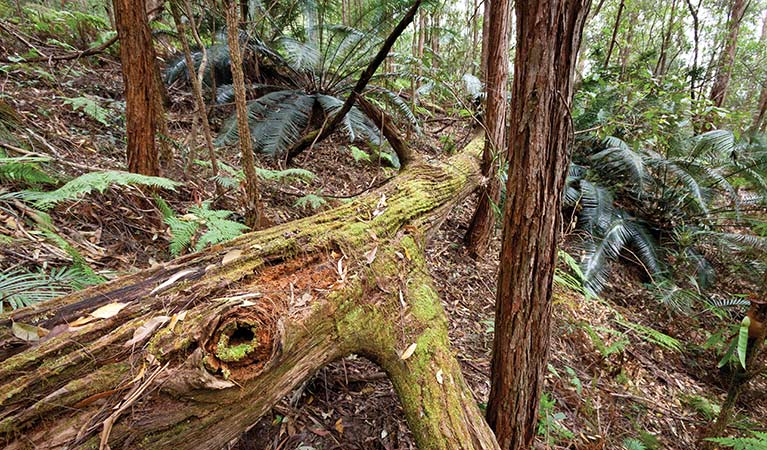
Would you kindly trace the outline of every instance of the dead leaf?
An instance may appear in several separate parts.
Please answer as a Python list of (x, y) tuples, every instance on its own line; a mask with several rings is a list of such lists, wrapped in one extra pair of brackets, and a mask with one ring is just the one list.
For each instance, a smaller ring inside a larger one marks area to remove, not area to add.
[(337, 272), (339, 276), (339, 280), (343, 282), (344, 280), (345, 282), (346, 274), (346, 269), (343, 264), (343, 260), (346, 256), (342, 256), (338, 261), (337, 266)]
[(376, 258), (378, 247), (377, 245), (376, 247), (365, 253), (365, 257), (368, 264), (372, 264)]
[(188, 269), (186, 270), (180, 271), (171, 276), (169, 279), (162, 283), (151, 291), (149, 295), (152, 295), (170, 286), (183, 277), (190, 274), (196, 271), (193, 269)]
[(311, 432), (319, 436), (324, 437), (331, 433), (325, 430), (319, 429), (308, 428)]
[(68, 330), (71, 331), (75, 331), (83, 326), (96, 320), (97, 319), (91, 316), (85, 316), (77, 319), (69, 324), (69, 326)]
[(441, 386), (443, 383), (443, 373), (442, 369), (440, 369), (436, 372), (436, 377), (437, 381)]
[(179, 321), (183, 321), (185, 319), (187, 312), (187, 310), (185, 310), (180, 312), (173, 315), (170, 322), (169, 327), (170, 331), (174, 331), (176, 325)]
[(12, 322), (12, 332), (14, 336), (22, 340), (29, 342), (34, 342), (39, 341), (43, 337), (48, 334), (48, 330), (37, 326), (22, 323), (18, 322)]
[(167, 316), (158, 316), (150, 319), (134, 331), (133, 337), (124, 344), (124, 347), (130, 347), (145, 340), (149, 336), (158, 328), (171, 318)]
[(401, 360), (406, 360), (412, 356), (416, 349), (417, 345), (416, 343), (412, 343), (400, 356)]
[(237, 249), (233, 250), (232, 250), (225, 254), (222, 260), (222, 265), (225, 265), (239, 258), (242, 254), (242, 250)]
[(113, 317), (119, 313), (122, 309), (128, 305), (128, 303), (123, 303), (115, 302), (99, 307), (94, 311), (90, 313), (90, 316), (99, 319), (107, 319)]
[(334, 427), (339, 434), (343, 436), (344, 428), (342, 421), (344, 419), (340, 418), (335, 422), (335, 423)]

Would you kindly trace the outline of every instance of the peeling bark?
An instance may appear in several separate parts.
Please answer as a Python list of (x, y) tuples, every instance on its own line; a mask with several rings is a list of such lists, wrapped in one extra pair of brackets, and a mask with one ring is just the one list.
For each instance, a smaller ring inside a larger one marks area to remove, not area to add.
[[(219, 449), (237, 437), (282, 398), (331, 361), (352, 353), (362, 354), (380, 365), (391, 379), (420, 449), (499, 449), (449, 348), (446, 317), (428, 273), (422, 249), (427, 235), (453, 206), (477, 187), (483, 137), (479, 136), (460, 154), (438, 166), (415, 162), (393, 182), (334, 210), (243, 236), (224, 244), (52, 301), (0, 317), (0, 445), (7, 449), (97, 448), (126, 449), (148, 448)], [(13, 336), (12, 322), (51, 330), (40, 342), (27, 342)], [(125, 305), (116, 315), (101, 319), (82, 320), (99, 307), (116, 303)], [(416, 343), (413, 355), (403, 360), (402, 351)]]

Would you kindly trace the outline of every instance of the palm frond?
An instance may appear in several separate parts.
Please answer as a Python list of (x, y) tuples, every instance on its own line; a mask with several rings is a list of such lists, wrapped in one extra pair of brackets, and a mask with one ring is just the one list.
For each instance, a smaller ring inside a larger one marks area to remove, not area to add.
[(607, 230), (615, 215), (613, 204), (613, 196), (611, 191), (599, 185), (594, 184), (587, 180), (583, 179), (580, 182), (581, 202), (583, 206), (581, 217), (588, 231), (592, 232), (595, 230)]
[(621, 175), (626, 177), (628, 181), (634, 184), (640, 192), (644, 189), (644, 185), (647, 175), (644, 158), (638, 153), (632, 149), (622, 140), (612, 136), (608, 136), (604, 141), (605, 148), (602, 150), (590, 156), (590, 160), (595, 163), (594, 168), (610, 177)]

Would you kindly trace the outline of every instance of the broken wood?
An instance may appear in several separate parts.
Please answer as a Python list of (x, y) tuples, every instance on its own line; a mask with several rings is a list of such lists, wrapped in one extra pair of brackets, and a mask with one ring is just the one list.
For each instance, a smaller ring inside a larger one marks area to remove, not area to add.
[(420, 449), (499, 449), (449, 347), (446, 318), (426, 265), (423, 248), (427, 236), (455, 205), (475, 189), (480, 180), (478, 155), (482, 152), (483, 136), (477, 136), (464, 151), (438, 166), (415, 162), (391, 182), (336, 209), (254, 233), (98, 286), (0, 317), (0, 442), (6, 449), (99, 448), (124, 449), (134, 448), (221, 449), (252, 425), (276, 403), (327, 364), (352, 353), (363, 355), (378, 364), (392, 381)]

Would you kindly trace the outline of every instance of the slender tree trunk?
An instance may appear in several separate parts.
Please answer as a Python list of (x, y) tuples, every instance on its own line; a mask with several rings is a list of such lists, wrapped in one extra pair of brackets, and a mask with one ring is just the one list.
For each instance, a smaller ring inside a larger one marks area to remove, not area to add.
[(693, 61), (692, 68), (690, 72), (690, 99), (695, 100), (696, 86), (698, 76), (699, 42), (700, 23), (699, 22), (699, 11), (702, 0), (699, 0), (697, 7), (694, 7), (691, 0), (686, 0), (686, 3), (691, 16), (693, 20), (693, 42), (694, 46), (693, 53)]
[(661, 45), (660, 54), (655, 69), (654, 74), (659, 77), (665, 75), (667, 68), (667, 60), (669, 48), (671, 42), (671, 38), (675, 24), (676, 14), (677, 0), (672, 0), (668, 23), (664, 30)]
[(531, 448), (537, 425), (539, 400), (544, 382), (549, 348), (553, 277), (556, 261), (558, 236), (561, 226), (561, 197), (570, 158), (569, 145), (573, 131), (569, 113), (573, 92), (573, 77), (584, 21), (590, 6), (590, 0), (542, 0), (535, 2), (519, 2), (516, 6), (517, 47), (516, 47), (510, 119), (509, 170), (504, 218), (504, 228), (497, 293), (490, 396), (488, 404), (487, 419), (502, 449), (519, 450)]
[[(767, 112), (767, 80), (762, 80), (757, 107), (757, 111), (754, 115), (751, 127), (750, 126), (751, 131), (758, 131), (764, 120), (765, 115)], [(760, 36), (760, 50), (763, 54), (767, 54), (767, 50), (765, 46), (767, 43), (767, 12), (766, 10), (763, 19), (762, 28)]]
[(617, 12), (612, 35), (609, 47), (603, 66), (604, 70), (608, 68), (610, 61), (616, 42), (618, 31), (620, 27), (622, 16), (624, 10), (625, 4), (625, 0), (621, 0), (619, 7)]
[(245, 195), (244, 200), (246, 225), (254, 229), (259, 227), (263, 220), (260, 202), (258, 182), (258, 176), (255, 169), (255, 163), (248, 119), (248, 115), (244, 77), (242, 66), (242, 56), (239, 39), (238, 14), (238, 6), (236, 0), (225, 0), (227, 29), (227, 38), (230, 56), (237, 117), (237, 123), (242, 166), (245, 176)]
[(728, 26), (728, 32), (723, 50), (717, 67), (717, 71), (711, 91), (709, 96), (714, 106), (721, 108), (724, 105), (731, 77), (732, 67), (735, 57), (740, 26), (749, 2), (746, 0), (732, 0)]
[(400, 136), (396, 126), (391, 117), (384, 111), (378, 108), (365, 98), (360, 96), (357, 100), (358, 105), (364, 114), (372, 120), (374, 124), (378, 127), (397, 155), (400, 163), (400, 168), (404, 168), (412, 162), (415, 156), (414, 153), (406, 141)]
[[(186, 29), (182, 20), (177, 4), (174, 2), (170, 2), (171, 11), (179, 36), (181, 40), (186, 63), (189, 73), (189, 78), (192, 85), (193, 93), (197, 109), (198, 117), (201, 122), (203, 133), (208, 151), (208, 155), (214, 177), (218, 175), (218, 165), (209, 122), (207, 114), (207, 108), (204, 101), (201, 84), (207, 65), (207, 53), (202, 46), (203, 53), (199, 73), (194, 73), (194, 63), (191, 54), (190, 48), (186, 34)], [(193, 17), (188, 17), (192, 28), (196, 28)], [(216, 182), (216, 191), (220, 192), (220, 186)]]
[(495, 227), (495, 216), (493, 206), (498, 204), (500, 196), (500, 183), (498, 176), (499, 157), (503, 154), (506, 147), (506, 128), (508, 68), (509, 63), (508, 36), (510, 17), (509, 1), (505, 0), (489, 0), (489, 25), (488, 42), (482, 45), (488, 49), (488, 59), (486, 88), (487, 96), (486, 105), (485, 127), (487, 131), (485, 148), (483, 153), (482, 170), (485, 181), (479, 193), (478, 203), (465, 237), (466, 244), (470, 254), (477, 258), (485, 255)]
[(430, 38), (432, 54), (432, 67), (434, 71), (438, 70), (440, 63), (440, 50), (441, 20), (440, 9), (436, 9), (432, 12), (431, 21), (431, 34)]
[(625, 80), (628, 74), (628, 69), (633, 43), (636, 27), (638, 20), (638, 12), (635, 10), (631, 10), (629, 14), (629, 20), (628, 27), (626, 32), (624, 44), (621, 48), (620, 53), (621, 75), (621, 79)]
[(389, 35), (377, 53), (360, 76), (351, 92), (341, 107), (331, 116), (327, 120), (320, 129), (308, 133), (288, 149), (288, 160), (292, 159), (314, 144), (330, 136), (353, 106), (358, 97), (359, 97), (378, 68), (383, 62), (396, 41), (405, 29), (414, 19), (422, 0), (415, 0), (412, 6), (405, 14)]
[(139, 5), (130, 0), (113, 0), (117, 33), (120, 41), (120, 55), (125, 89), (126, 111), (127, 159), (128, 168), (130, 172), (154, 176), (159, 175), (159, 157), (155, 139), (159, 103), (158, 99), (159, 93), (155, 77), (156, 70), (154, 49), (143, 0)]
[[(87, 290), (0, 317), (0, 447), (7, 449), (136, 449), (219, 450), (238, 437), (283, 397), (298, 387), (329, 362), (355, 352), (380, 365), (392, 381), (418, 448), (432, 450), (499, 450), (448, 344), (448, 323), (422, 255), (426, 237), (450, 210), (476, 188), (480, 178), (478, 158), (483, 143), (480, 135), (462, 152), (440, 165), (414, 164), (389, 184), (323, 214), (263, 230)], [(334, 251), (346, 254), (340, 261), (332, 257)], [(380, 198), (387, 198), (387, 207), (380, 207)], [(360, 216), (376, 218), (360, 222)]]
[(486, 86), (487, 80), (488, 56), (488, 46), (490, 42), (489, 34), (490, 28), (489, 22), (490, 18), (489, 12), (490, 10), (490, 5), (493, 0), (484, 0), (482, 26), (482, 45), (480, 63), (479, 78)]

